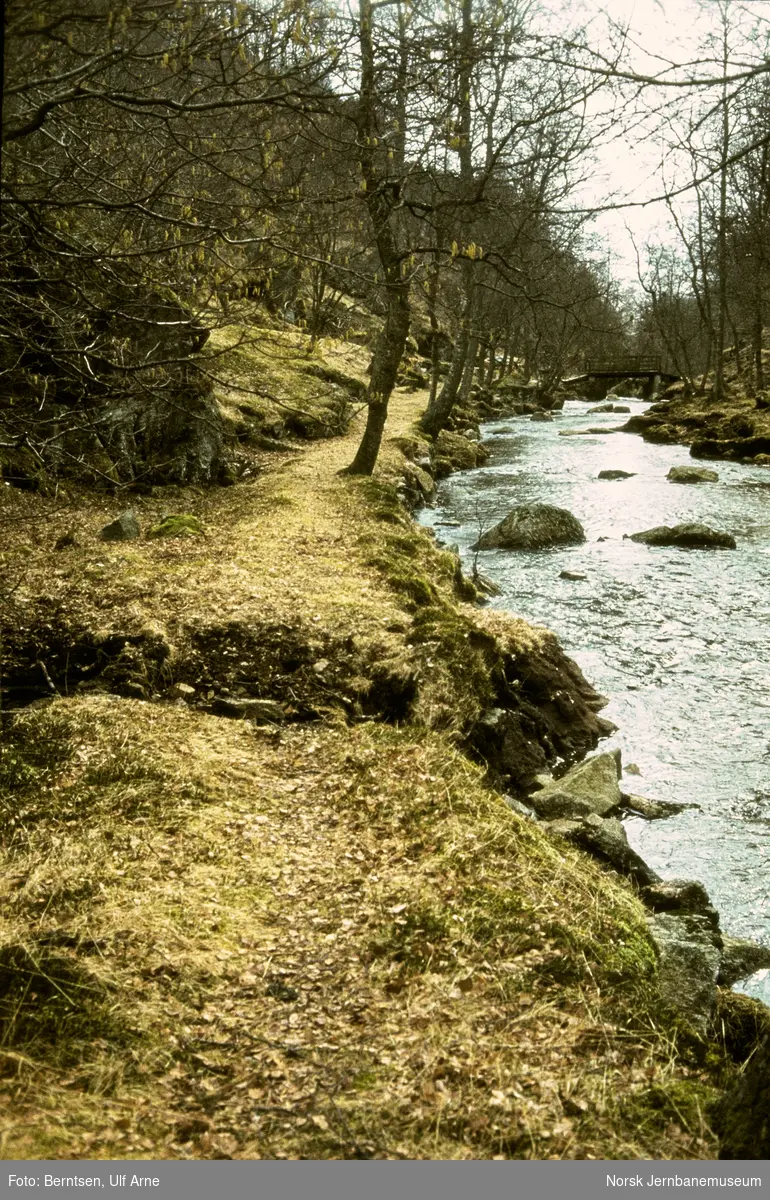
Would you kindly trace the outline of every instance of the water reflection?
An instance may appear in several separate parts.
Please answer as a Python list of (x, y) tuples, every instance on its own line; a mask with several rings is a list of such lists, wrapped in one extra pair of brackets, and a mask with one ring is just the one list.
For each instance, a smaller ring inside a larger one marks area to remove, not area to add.
[[(483, 428), (493, 456), (484, 468), (448, 479), (440, 485), (435, 506), (420, 515), (445, 543), (456, 543), (469, 566), (471, 544), (514, 505), (536, 500), (566, 507), (580, 519), (588, 535), (585, 545), (530, 553), (489, 551), (479, 554), (479, 567), (502, 587), (502, 596), (494, 601), (554, 630), (594, 685), (612, 699), (604, 713), (621, 727), (610, 744), (622, 747), (624, 762), (639, 764), (641, 777), (626, 780), (627, 788), (657, 798), (699, 803), (701, 807), (665, 822), (627, 821), (631, 843), (663, 877), (686, 876), (702, 879), (720, 910), (724, 931), (770, 944), (770, 664), (767, 653), (770, 618), (770, 472), (765, 468), (717, 462), (720, 483), (684, 485), (666, 481), (670, 466), (692, 464), (687, 448), (646, 444), (639, 437), (612, 431), (624, 417), (590, 414), (584, 403), (568, 403), (551, 424), (511, 417)], [(735, 535), (737, 551), (699, 551), (644, 547), (622, 536), (653, 526), (697, 520)], [(770, 973), (760, 972), (743, 989), (770, 1001)], [(596, 478), (605, 468), (634, 472), (629, 479), (610, 481)], [(563, 437), (560, 431), (602, 426), (603, 433)], [(586, 576), (578, 581), (559, 578), (562, 570)], [(644, 402), (623, 400), (635, 412), (645, 411)]]

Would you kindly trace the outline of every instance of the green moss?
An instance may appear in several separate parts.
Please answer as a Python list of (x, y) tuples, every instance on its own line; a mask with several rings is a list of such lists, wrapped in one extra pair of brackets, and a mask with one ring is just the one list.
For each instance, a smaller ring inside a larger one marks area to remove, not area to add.
[(198, 518), (190, 514), (169, 514), (162, 519), (160, 523), (152, 527), (147, 534), (147, 538), (182, 537), (198, 536), (204, 533), (202, 524)]
[(682, 1130), (694, 1136), (702, 1136), (709, 1112), (720, 1093), (716, 1088), (697, 1079), (684, 1079), (680, 1078), (657, 1084), (633, 1094), (621, 1107), (622, 1114), (636, 1130), (639, 1137), (652, 1138), (657, 1134), (663, 1134), (671, 1123), (678, 1125)]
[(415, 606), (435, 605), (440, 601), (436, 586), (425, 576), (384, 555), (380, 555), (370, 559), (369, 564), (380, 570), (391, 587)]

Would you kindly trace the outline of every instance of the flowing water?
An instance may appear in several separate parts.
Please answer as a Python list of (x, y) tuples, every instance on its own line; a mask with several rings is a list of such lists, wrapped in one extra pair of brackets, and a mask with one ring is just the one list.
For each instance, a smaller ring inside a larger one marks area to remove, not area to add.
[[(683, 485), (665, 479), (671, 465), (695, 465), (684, 447), (647, 444), (637, 435), (612, 431), (626, 416), (590, 414), (587, 403), (569, 401), (550, 423), (514, 417), (483, 426), (482, 435), (492, 454), (486, 467), (451, 477), (439, 485), (435, 505), (419, 516), (445, 544), (456, 544), (470, 570), (473, 541), (517, 504), (538, 501), (567, 508), (583, 522), (586, 544), (537, 552), (481, 551), (478, 568), (500, 586), (502, 594), (492, 602), (553, 630), (592, 683), (611, 700), (603, 714), (619, 725), (619, 732), (602, 745), (622, 747), (625, 791), (700, 805), (663, 822), (631, 818), (625, 823), (631, 843), (664, 878), (700, 878), (720, 911), (724, 932), (770, 943), (770, 469), (722, 462), (702, 464), (719, 471), (720, 482)], [(736, 536), (736, 551), (651, 548), (623, 538), (625, 533), (695, 520)], [(770, 1004), (770, 971), (762, 971), (739, 987)], [(616, 468), (636, 473), (622, 481), (599, 481), (599, 470)], [(560, 430), (602, 427), (600, 434), (562, 437)], [(587, 576), (578, 582), (559, 578), (564, 569)], [(633, 413), (645, 411), (646, 403), (623, 399)]]

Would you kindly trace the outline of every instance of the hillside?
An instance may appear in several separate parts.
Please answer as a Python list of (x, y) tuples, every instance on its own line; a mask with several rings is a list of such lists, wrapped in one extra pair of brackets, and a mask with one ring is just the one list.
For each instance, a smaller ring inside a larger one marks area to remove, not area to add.
[[(281, 412), (235, 412), (233, 396), (220, 390), (218, 403), (244, 424), (242, 477), (225, 488), (165, 487), (112, 495), (71, 485), (34, 492), (3, 487), (5, 697), (25, 707), (7, 728), (0, 758), (4, 861), (0, 951), (2, 1151), (6, 1157), (711, 1158), (718, 1152), (708, 1109), (733, 1069), (722, 1045), (700, 1043), (659, 1001), (653, 948), (633, 885), (513, 812), (470, 751), (473, 725), (500, 696), (521, 722), (521, 784), (548, 762), (582, 758), (603, 733), (599, 699), (546, 630), (480, 608), (456, 561), (415, 525), (399, 496), (430, 492), (431, 478), (416, 462), (429, 448), (413, 431), (428, 394), (397, 390), (375, 479), (340, 477), (361, 435), (355, 385), (365, 378), (366, 352), (340, 343), (323, 344), (324, 395), (308, 395), (306, 366), (278, 333), (262, 342), (284, 393), (339, 414), (313, 440), (279, 439), (265, 429)], [(97, 534), (130, 505), (143, 531), (169, 535), (105, 543)], [(727, 992), (721, 1000), (722, 1029), (733, 1030), (742, 1006)]]

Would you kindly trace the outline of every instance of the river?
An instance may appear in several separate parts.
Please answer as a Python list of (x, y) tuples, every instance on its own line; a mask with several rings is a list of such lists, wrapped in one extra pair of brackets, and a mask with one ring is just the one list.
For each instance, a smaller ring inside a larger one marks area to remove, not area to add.
[[(663, 822), (629, 818), (625, 823), (630, 843), (662, 877), (700, 878), (720, 912), (724, 932), (770, 944), (770, 469), (723, 462), (702, 464), (719, 471), (719, 483), (677, 484), (665, 479), (671, 465), (694, 465), (686, 447), (646, 444), (639, 436), (613, 431), (627, 416), (590, 414), (588, 403), (568, 402), (550, 423), (515, 417), (484, 425), (481, 434), (492, 455), (485, 467), (453, 476), (439, 484), (434, 505), (419, 515), (444, 544), (456, 544), (469, 571), (474, 540), (515, 505), (538, 500), (569, 509), (582, 522), (588, 539), (584, 545), (536, 552), (486, 551), (479, 554), (479, 569), (498, 584), (502, 594), (490, 602), (552, 629), (595, 687), (611, 698), (604, 714), (620, 727), (602, 746), (622, 748), (625, 791), (700, 805)], [(652, 548), (624, 539), (624, 534), (685, 521), (700, 521), (736, 536), (738, 549), (717, 551)], [(738, 986), (770, 1004), (770, 971), (764, 970)], [(635, 473), (621, 482), (598, 480), (599, 470), (616, 468)], [(599, 434), (562, 437), (561, 430), (601, 427)], [(646, 410), (645, 402), (620, 399), (635, 414)], [(587, 576), (577, 582), (559, 578), (564, 569)]]

